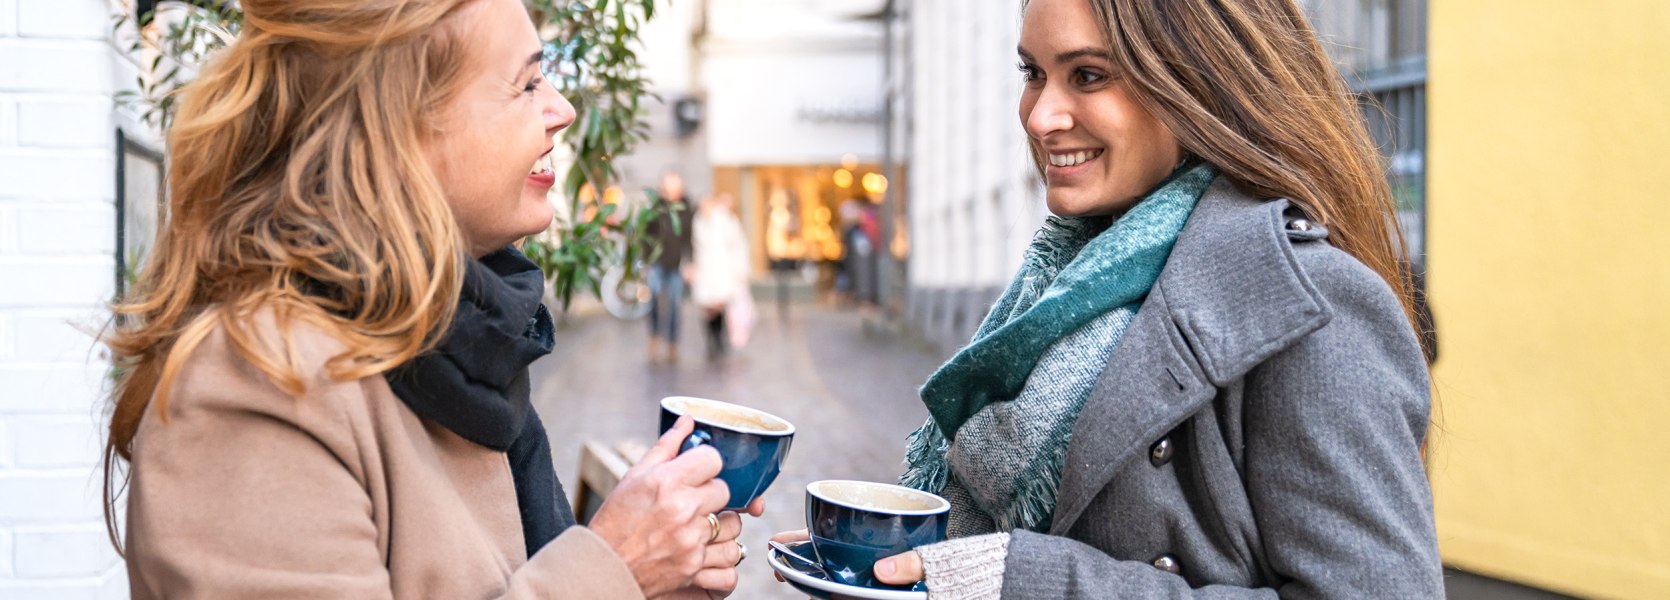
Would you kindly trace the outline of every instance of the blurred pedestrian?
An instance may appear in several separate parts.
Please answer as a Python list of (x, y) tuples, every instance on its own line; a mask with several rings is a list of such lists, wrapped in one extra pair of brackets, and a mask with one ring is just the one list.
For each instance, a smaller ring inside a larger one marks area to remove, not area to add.
[(858, 300), (858, 289), (863, 260), (870, 252), (870, 245), (863, 237), (861, 221), (862, 211), (859, 199), (848, 199), (839, 206), (841, 258), (835, 265), (834, 298), (836, 307), (847, 307), (855, 305)]
[(852, 275), (852, 286), (853, 300), (861, 310), (867, 314), (875, 308), (879, 300), (878, 259), (880, 240), (879, 219), (875, 205), (867, 201), (857, 201), (857, 219), (847, 230), (844, 238), (849, 247), (848, 268)]
[[(741, 519), (720, 509), (728, 499), (718, 454), (704, 448), (677, 454), (689, 420), (676, 425), (623, 478), (586, 527), (577, 525), (551, 463), (550, 440), (530, 401), (528, 365), (553, 347), (553, 322), (541, 303), (544, 276), (512, 243), (549, 225), (552, 137), (574, 120), (574, 110), (540, 72), (543, 44), (519, 0), (418, 0), (344, 3), (339, 0), (242, 0), (246, 27), (184, 91), (169, 139), (170, 219), (138, 280), (117, 305), (108, 342), (118, 372), (106, 454), (105, 512), (135, 598), (641, 598), (675, 594), (704, 598), (735, 588)], [(115, 512), (126, 489), (126, 535), (117, 539)]]
[(722, 192), (703, 201), (694, 220), (693, 233), (692, 298), (703, 314), (708, 343), (709, 358), (725, 355), (729, 345), (726, 323), (727, 310), (739, 294), (748, 294), (748, 243), (735, 209), (732, 195)]
[(682, 307), (686, 284), (684, 273), (692, 248), (692, 213), (682, 176), (677, 171), (670, 169), (663, 173), (660, 185), (658, 203), (663, 213), (646, 227), (646, 235), (659, 245), (660, 253), (649, 267), (648, 280), (652, 292), (648, 319), (650, 334), (648, 348), (649, 360), (654, 361), (660, 355), (663, 344), (668, 362), (676, 362), (678, 355), (678, 344)]
[(1383, 165), (1350, 92), (1293, 0), (1031, 0), (1025, 7), (1018, 53), (1023, 80), (1019, 114), (1053, 215), (1036, 234), (1019, 271), (970, 342), (927, 381), (920, 392), (932, 418), (910, 438), (904, 482), (951, 500), (950, 539), (876, 563), (877, 576), (896, 585), (924, 578), (934, 598), (1441, 598), (1444, 592), (1423, 452), (1429, 421), (1429, 376), (1414, 325), (1410, 282)]

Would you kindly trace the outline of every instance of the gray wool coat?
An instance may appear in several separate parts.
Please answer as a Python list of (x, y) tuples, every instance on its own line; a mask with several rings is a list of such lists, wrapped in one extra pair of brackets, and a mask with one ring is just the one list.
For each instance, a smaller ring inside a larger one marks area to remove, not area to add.
[(1075, 425), (1050, 533), (1014, 532), (1008, 547), (1001, 596), (1005, 598), (1441, 598), (1444, 593), (1428, 482), (1419, 454), (1429, 415), (1428, 371), (1416, 339), (1393, 292), (1373, 271), (1326, 241), (1327, 231), (1302, 219), (1285, 200), (1260, 201), (1242, 193), (1221, 176), (1202, 198), (1179, 238), (1167, 265), (1112, 356)]

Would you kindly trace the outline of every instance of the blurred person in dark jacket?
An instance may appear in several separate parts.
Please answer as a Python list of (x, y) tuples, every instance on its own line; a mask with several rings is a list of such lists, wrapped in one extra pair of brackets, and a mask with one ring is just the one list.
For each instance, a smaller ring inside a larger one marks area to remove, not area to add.
[(658, 202), (666, 211), (648, 225), (646, 234), (660, 246), (660, 253), (649, 269), (649, 279), (652, 295), (648, 321), (650, 326), (649, 357), (652, 362), (661, 354), (664, 343), (667, 361), (677, 361), (681, 305), (685, 291), (684, 266), (692, 252), (691, 213), (683, 178), (678, 172), (670, 169), (663, 173)]

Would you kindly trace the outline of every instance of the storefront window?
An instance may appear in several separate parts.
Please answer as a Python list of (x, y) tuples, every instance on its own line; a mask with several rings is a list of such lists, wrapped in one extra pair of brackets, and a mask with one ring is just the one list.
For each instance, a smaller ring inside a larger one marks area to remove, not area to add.
[(730, 192), (744, 198), (743, 214), (757, 253), (756, 271), (770, 270), (776, 272), (796, 270), (823, 296), (862, 287), (873, 296), (874, 281), (859, 287), (844, 279), (853, 270), (849, 258), (859, 240), (857, 251), (878, 261), (890, 247), (881, 237), (882, 199), (891, 185), (879, 164), (863, 163), (850, 156), (840, 163), (821, 165), (759, 165), (742, 168), (747, 174), (740, 190), (727, 190), (723, 184), (716, 187), (716, 192)]

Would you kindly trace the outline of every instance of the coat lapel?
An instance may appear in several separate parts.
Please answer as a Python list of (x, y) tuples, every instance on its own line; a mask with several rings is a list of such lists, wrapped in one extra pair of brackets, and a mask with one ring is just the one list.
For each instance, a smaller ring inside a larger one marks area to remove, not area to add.
[(1149, 295), (1109, 361), (1118, 368), (1105, 368), (1073, 428), (1050, 533), (1060, 535), (1069, 529), (1118, 467), (1118, 459), (1144, 453), (1147, 445), (1212, 399), (1216, 389), (1204, 380), (1166, 310), (1165, 291), (1157, 286)]
[(1204, 194), (1178, 240), (1162, 274), (1100, 376), (1074, 428), (1050, 533), (1064, 535), (1123, 464), (1146, 455), (1146, 447), (1210, 403), (1220, 389), (1238, 380), (1259, 363), (1327, 323), (1330, 313), (1324, 300), (1298, 266), (1285, 230), (1287, 201), (1259, 201), (1237, 190), (1222, 176)]

